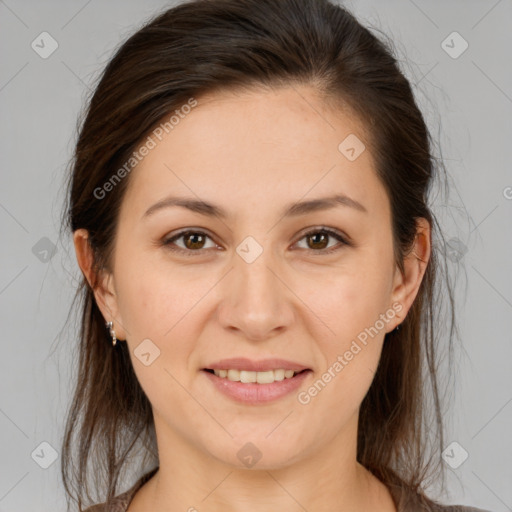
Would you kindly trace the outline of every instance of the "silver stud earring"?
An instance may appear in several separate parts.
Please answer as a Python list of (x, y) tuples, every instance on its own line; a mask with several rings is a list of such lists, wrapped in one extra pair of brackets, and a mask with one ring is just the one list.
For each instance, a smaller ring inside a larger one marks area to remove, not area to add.
[(115, 346), (116, 346), (116, 342), (117, 340), (114, 328), (113, 327), (113, 322), (111, 321), (107, 322), (106, 321), (106, 326), (109, 331), (110, 335), (112, 338), (112, 345)]

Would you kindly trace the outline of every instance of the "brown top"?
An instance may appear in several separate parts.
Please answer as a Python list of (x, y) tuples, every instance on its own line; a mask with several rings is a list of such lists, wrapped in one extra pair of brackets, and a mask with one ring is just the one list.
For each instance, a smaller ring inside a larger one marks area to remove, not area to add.
[[(399, 512), (490, 512), (480, 509), (456, 505), (446, 506), (437, 503), (423, 496), (401, 488), (397, 486), (390, 486), (389, 489)], [(87, 508), (84, 512), (126, 512), (131, 501), (136, 493), (157, 471), (157, 467), (142, 476), (132, 487), (123, 493), (118, 495), (114, 499), (114, 503), (109, 510), (104, 503)]]

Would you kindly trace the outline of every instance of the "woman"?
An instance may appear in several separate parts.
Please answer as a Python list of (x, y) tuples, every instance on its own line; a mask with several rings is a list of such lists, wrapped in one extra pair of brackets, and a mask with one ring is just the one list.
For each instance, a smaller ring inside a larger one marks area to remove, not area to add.
[[(444, 449), (436, 354), (439, 266), (439, 242), (427, 196), (436, 174), (429, 134), (408, 84), (389, 49), (344, 9), (325, 0), (197, 0), (176, 6), (145, 25), (121, 47), (108, 65), (92, 97), (78, 139), (70, 181), (67, 225), (72, 231), (78, 263), (84, 276), (77, 384), (64, 438), (62, 471), (67, 492), (82, 506), (90, 488), (86, 470), (91, 462), (103, 502), (89, 511), (204, 511), (337, 510), (390, 512), (476, 510), (463, 507), (445, 508), (422, 492), (429, 477), (442, 476), (439, 452)], [(117, 483), (136, 452), (142, 453), (144, 471), (128, 491), (118, 494)], [(434, 420), (429, 422), (427, 402), (433, 404)], [(429, 454), (428, 439), (439, 442)]]

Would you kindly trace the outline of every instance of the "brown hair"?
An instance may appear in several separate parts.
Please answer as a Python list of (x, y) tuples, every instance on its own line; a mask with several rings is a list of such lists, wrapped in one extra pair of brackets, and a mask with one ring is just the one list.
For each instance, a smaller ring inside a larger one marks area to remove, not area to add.
[[(439, 450), (443, 447), (442, 409), (438, 383), (438, 328), (442, 299), (439, 278), (445, 275), (448, 292), (448, 333), (445, 346), (450, 353), (455, 326), (451, 286), (441, 263), (437, 223), (427, 203), (431, 185), (444, 166), (433, 155), (431, 138), (410, 86), (396, 62), (391, 43), (384, 43), (345, 9), (326, 0), (196, 0), (184, 2), (155, 17), (121, 45), (105, 69), (91, 97), (80, 128), (68, 183), (69, 189), (63, 226), (73, 231), (85, 227), (95, 256), (95, 270), (109, 269), (119, 210), (130, 176), (123, 177), (102, 200), (95, 194), (130, 157), (152, 129), (189, 99), (217, 90), (311, 84), (327, 102), (342, 102), (352, 108), (369, 132), (368, 140), (378, 175), (390, 198), (395, 259), (400, 268), (415, 239), (417, 218), (426, 218), (432, 226), (432, 253), (419, 292), (400, 329), (387, 334), (377, 374), (361, 406), (358, 439), (358, 461), (385, 483), (394, 483), (418, 490), (441, 469)], [(66, 493), (78, 501), (80, 511), (86, 493), (90, 501), (87, 467), (92, 460), (96, 490), (106, 491), (105, 502), (118, 493), (117, 485), (122, 471), (128, 467), (137, 446), (142, 450), (144, 464), (158, 462), (151, 406), (133, 371), (126, 343), (118, 343), (114, 350), (91, 288), (84, 278), (76, 295), (81, 311), (81, 326), (76, 369), (77, 380), (66, 423), (61, 467)]]

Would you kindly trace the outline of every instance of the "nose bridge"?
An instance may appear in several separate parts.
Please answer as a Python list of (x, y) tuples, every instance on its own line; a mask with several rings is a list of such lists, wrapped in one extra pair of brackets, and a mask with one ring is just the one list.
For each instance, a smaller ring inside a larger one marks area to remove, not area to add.
[(266, 244), (258, 242), (254, 237), (248, 236), (236, 248), (236, 253), (233, 254), (233, 268), (226, 286), (228, 296), (224, 298), (221, 319), (225, 326), (243, 331), (245, 337), (254, 339), (265, 337), (270, 332), (290, 322), (292, 317), (291, 308), (286, 299), (286, 288), (276, 276), (279, 272), (270, 247)]
[(263, 300), (268, 307), (276, 300), (279, 293), (275, 282), (276, 278), (274, 273), (269, 269), (275, 266), (268, 238), (260, 243), (254, 237), (250, 236), (244, 239), (236, 248), (236, 257), (234, 254), (234, 266), (236, 283), (234, 289), (239, 296), (238, 302), (247, 302), (251, 307), (256, 312), (261, 304)]

